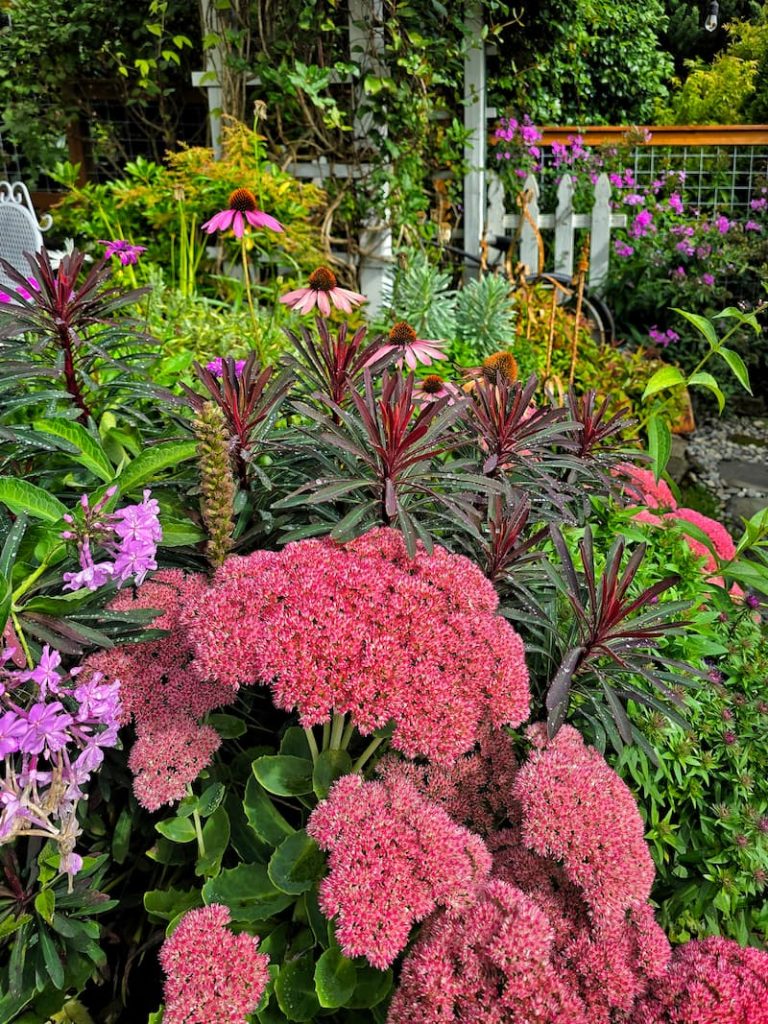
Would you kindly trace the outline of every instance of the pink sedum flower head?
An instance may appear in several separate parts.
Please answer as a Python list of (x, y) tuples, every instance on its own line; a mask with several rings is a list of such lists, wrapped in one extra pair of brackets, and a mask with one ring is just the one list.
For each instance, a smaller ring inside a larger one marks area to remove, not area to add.
[(258, 209), (256, 198), (253, 192), (246, 188), (238, 188), (231, 193), (228, 200), (227, 208), (218, 212), (209, 220), (202, 225), (202, 229), (211, 234), (218, 230), (225, 231), (231, 228), (237, 238), (243, 238), (246, 223), (255, 228), (265, 228), (277, 232), (282, 232), (284, 228), (277, 219)]
[(327, 799), (319, 804), (310, 817), (306, 830), (329, 855), (329, 873), (320, 884), (319, 905), (326, 918), (336, 918), (336, 934), (345, 956), (364, 956), (379, 970), (388, 967), (407, 944), (413, 925), (428, 916), (437, 906), (460, 907), (470, 900), (475, 888), (489, 873), (492, 860), (482, 840), (451, 820), (447, 813), (424, 797), (410, 780), (403, 776), (366, 783), (358, 774), (344, 776), (333, 786)]
[(137, 264), (140, 254), (146, 251), (146, 247), (132, 244), (126, 240), (120, 239), (110, 241), (98, 240), (98, 244), (105, 246), (104, 259), (105, 261), (113, 256), (117, 256), (120, 262), (124, 266)]
[[(375, 359), (379, 359), (384, 355), (390, 353), (397, 353), (397, 364), (401, 367), (404, 361), (410, 370), (414, 370), (419, 363), (430, 366), (433, 360), (442, 361), (447, 357), (444, 349), (445, 341), (435, 340), (419, 339), (413, 327), (405, 321), (398, 321), (389, 332), (389, 341), (380, 347), (375, 354)], [(373, 357), (369, 362), (375, 361)]]
[(353, 312), (353, 308), (367, 301), (366, 296), (339, 286), (335, 275), (329, 268), (321, 266), (310, 274), (308, 287), (294, 290), (282, 296), (279, 301), (300, 314), (311, 313), (316, 307), (323, 316), (330, 316), (331, 304), (343, 312), (349, 314)]
[(490, 581), (467, 559), (437, 546), (429, 554), (420, 545), (412, 561), (400, 532), (380, 527), (343, 546), (328, 540), (307, 540), (289, 544), (281, 552), (259, 551), (245, 557), (231, 556), (217, 573), (211, 588), (183, 612), (195, 653), (194, 666), (201, 679), (215, 680), (234, 689), (260, 681), (270, 684), (274, 702), (281, 710), (298, 710), (302, 726), (311, 727), (329, 721), (333, 713), (348, 714), (363, 735), (393, 723), (392, 746), (409, 756), (423, 755), (440, 763), (450, 763), (473, 746), (483, 721), (516, 726), (528, 717), (530, 692), (522, 640), (507, 620), (496, 614), (499, 600)]
[(691, 941), (675, 949), (666, 976), (636, 1008), (630, 1019), (632, 1024), (768, 1024), (768, 953), (754, 948), (742, 948), (734, 941), (718, 937), (709, 937), (702, 941)]
[(188, 911), (162, 946), (159, 957), (166, 979), (164, 988), (165, 1006), (163, 1017), (164, 1024), (245, 1024), (259, 1004), (269, 981), (269, 957), (258, 952), (259, 938), (245, 933), (235, 935), (227, 927), (231, 917), (228, 908), (217, 903)]
[(189, 785), (210, 762), (220, 743), (220, 737), (213, 727), (198, 724), (192, 718), (177, 713), (164, 720), (155, 721), (143, 731), (132, 748), (128, 764), (134, 775), (134, 791), (139, 802), (149, 811), (158, 810), (162, 805), (175, 803), (183, 798)]
[(621, 920), (631, 904), (647, 902), (654, 877), (654, 865), (644, 841), (644, 825), (631, 791), (594, 748), (586, 746), (577, 730), (564, 725), (553, 740), (547, 740), (545, 725), (534, 725), (526, 731), (534, 746), (528, 760), (516, 777), (512, 793), (523, 811), (522, 837), (525, 844), (536, 853), (561, 862), (566, 877), (581, 890), (593, 916), (609, 924)]

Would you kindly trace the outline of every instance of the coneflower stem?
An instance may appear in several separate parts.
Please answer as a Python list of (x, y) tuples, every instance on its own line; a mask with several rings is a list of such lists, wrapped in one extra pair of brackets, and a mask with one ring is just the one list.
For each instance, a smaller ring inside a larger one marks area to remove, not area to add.
[(252, 322), (254, 337), (254, 346), (258, 351), (260, 363), (263, 363), (262, 343), (252, 295), (248, 259), (246, 245), (246, 237), (244, 233), (241, 238), (241, 250), (243, 269), (244, 282), (247, 301)]
[(316, 741), (313, 730), (310, 728), (305, 728), (304, 730), (310, 750), (313, 762), (313, 764), (316, 764), (320, 753)]
[(384, 741), (384, 737), (375, 737), (368, 745), (360, 756), (355, 762), (352, 769), (353, 773), (358, 773)]

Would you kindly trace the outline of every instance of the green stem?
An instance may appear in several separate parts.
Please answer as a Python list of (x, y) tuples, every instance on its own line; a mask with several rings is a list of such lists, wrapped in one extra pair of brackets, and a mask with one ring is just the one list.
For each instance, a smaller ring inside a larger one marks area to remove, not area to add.
[(319, 751), (314, 733), (311, 728), (304, 728), (305, 733), (312, 757), (313, 764), (316, 764), (319, 756)]
[(334, 713), (333, 718), (330, 740), (330, 749), (336, 750), (341, 748), (340, 746), (345, 724), (345, 716)]
[(347, 749), (355, 730), (355, 726), (351, 717), (349, 721), (346, 725), (341, 740), (341, 749), (345, 750)]
[(353, 765), (352, 769), (353, 773), (359, 773), (363, 767), (379, 747), (384, 741), (384, 737), (374, 737)]
[(330, 740), (330, 728), (331, 730), (330, 722), (326, 722), (323, 724), (322, 735), (322, 749), (327, 750), (329, 746)]
[(247, 301), (252, 322), (254, 337), (254, 343), (258, 339), (257, 349), (259, 354), (259, 361), (263, 363), (263, 355), (258, 324), (251, 288), (250, 276), (246, 245), (246, 237), (244, 233), (241, 239), (241, 252), (243, 267), (244, 282)]
[(32, 667), (32, 662), (31, 653), (27, 643), (19, 620), (15, 610), (11, 610), (11, 616), (14, 630), (23, 650), (26, 660), (27, 667), (31, 669)]
[(34, 584), (46, 570), (53, 558), (65, 545), (61, 544), (50, 550), (36, 570), (23, 580), (12, 596), (13, 604), (16, 605), (18, 601)]

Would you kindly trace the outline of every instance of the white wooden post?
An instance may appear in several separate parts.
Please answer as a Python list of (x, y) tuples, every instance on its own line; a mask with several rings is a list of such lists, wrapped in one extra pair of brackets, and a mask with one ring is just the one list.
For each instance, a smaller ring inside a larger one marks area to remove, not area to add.
[[(359, 85), (355, 88), (355, 112), (353, 126), (356, 146), (361, 149), (370, 148), (373, 123), (372, 111), (366, 108), (363, 83), (367, 74), (382, 76), (386, 73), (381, 57), (385, 47), (384, 32), (384, 0), (349, 0), (349, 42), (351, 59), (358, 62), (360, 67)], [(391, 228), (386, 213), (383, 219), (374, 214), (367, 219), (362, 227), (359, 242), (361, 253), (358, 266), (358, 275), (361, 292), (368, 297), (367, 313), (374, 317), (382, 306), (385, 271), (392, 264), (392, 239)], [(386, 126), (380, 126), (380, 134), (385, 134)]]
[(487, 236), (491, 241), (498, 236), (504, 236), (504, 189), (501, 179), (498, 174), (491, 172), (488, 176), (487, 199)]
[[(464, 179), (463, 244), (464, 250), (475, 256), (480, 256), (480, 245), (485, 229), (486, 199), (487, 120), (486, 103), (486, 65), (484, 43), (482, 35), (483, 24), (482, 7), (474, 0), (467, 0), (465, 7), (465, 23), (467, 46), (464, 69), (464, 126), (467, 132), (467, 141), (464, 148), (464, 159), (469, 168)], [(466, 271), (477, 273), (476, 266), (467, 261)]]
[[(591, 226), (589, 286), (591, 290), (600, 290), (607, 280), (610, 257), (610, 233), (613, 220), (611, 209), (611, 186), (607, 173), (602, 173), (599, 177), (594, 190), (595, 199), (591, 214)], [(622, 215), (625, 223), (627, 215)]]
[[(208, 120), (211, 138), (211, 144), (216, 160), (222, 156), (221, 140), (221, 116), (223, 101), (223, 90), (221, 84), (222, 53), (218, 47), (206, 50), (206, 67), (204, 72), (193, 72), (191, 77), (192, 85), (205, 89), (208, 108)], [(211, 9), (211, 0), (200, 0), (201, 28), (204, 35), (213, 30), (215, 16)]]
[(529, 174), (524, 183), (524, 191), (527, 195), (527, 216), (523, 216), (520, 233), (520, 262), (528, 268), (528, 273), (534, 274), (538, 273), (539, 263), (539, 245), (537, 233), (533, 226), (540, 227), (539, 204), (539, 190), (538, 183), (534, 175)]
[(557, 206), (555, 216), (555, 272), (573, 276), (574, 262), (574, 230), (573, 219), (574, 213), (573, 206), (574, 186), (571, 174), (565, 173), (560, 181), (557, 191)]

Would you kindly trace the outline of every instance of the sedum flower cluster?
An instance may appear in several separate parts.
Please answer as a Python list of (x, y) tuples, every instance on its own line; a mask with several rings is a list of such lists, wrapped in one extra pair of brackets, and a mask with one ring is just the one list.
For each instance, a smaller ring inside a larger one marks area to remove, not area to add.
[(410, 757), (421, 755), (439, 763), (449, 763), (474, 746), (482, 722), (488, 718), (494, 726), (521, 724), (529, 715), (529, 682), (521, 637), (497, 612), (498, 598), (492, 584), (470, 560), (437, 547), (429, 554), (422, 546), (410, 560), (401, 533), (380, 527), (343, 546), (328, 540), (307, 540), (289, 544), (281, 552), (259, 551), (245, 557), (231, 556), (216, 573), (212, 585), (184, 615), (199, 677), (235, 688), (259, 681), (270, 684), (276, 706), (286, 711), (297, 710), (304, 728), (330, 721), (332, 715), (348, 714), (362, 735), (392, 724), (392, 746)]
[(110, 610), (155, 609), (161, 613), (152, 626), (166, 632), (166, 636), (138, 644), (120, 646), (91, 655), (86, 663), (89, 668), (110, 678), (120, 678), (123, 721), (134, 720), (138, 738), (131, 752), (129, 764), (134, 774), (134, 790), (141, 804), (151, 811), (182, 798), (188, 786), (209, 762), (221, 741), (213, 728), (198, 723), (208, 711), (232, 700), (231, 688), (198, 679), (192, 668), (193, 652), (180, 621), (182, 607), (198, 600), (206, 590), (205, 577), (195, 574), (186, 576), (179, 570), (161, 570), (137, 590), (122, 590), (109, 605)]
[(37, 665), (28, 668), (18, 649), (7, 646), (0, 656), (0, 840), (0, 846), (22, 835), (45, 837), (57, 844), (61, 855), (60, 868), (71, 876), (79, 872), (83, 859), (73, 851), (80, 832), (76, 808), (92, 773), (103, 763), (104, 749), (117, 745), (120, 714), (119, 681), (107, 682), (99, 672), (84, 672), (82, 666), (63, 672), (60, 653), (45, 646)]
[(234, 935), (227, 927), (231, 914), (225, 906), (213, 904), (186, 913), (163, 945), (160, 954), (161, 965), (166, 975), (163, 1024), (241, 1024), (258, 1006), (269, 980), (269, 957), (258, 952), (259, 937), (243, 934)]
[[(62, 533), (63, 539), (76, 541), (81, 571), (64, 573), (64, 589), (75, 591), (85, 588), (96, 590), (112, 580), (120, 586), (132, 579), (137, 586), (143, 582), (148, 572), (157, 568), (156, 549), (163, 535), (159, 520), (159, 506), (149, 490), (144, 490), (142, 503), (126, 506), (111, 513), (106, 512), (107, 505), (116, 492), (117, 487), (109, 487), (101, 498), (91, 507), (87, 494), (81, 497), (81, 519), (68, 514), (63, 517), (69, 528)], [(93, 546), (100, 547), (108, 558), (98, 562), (94, 561)]]

